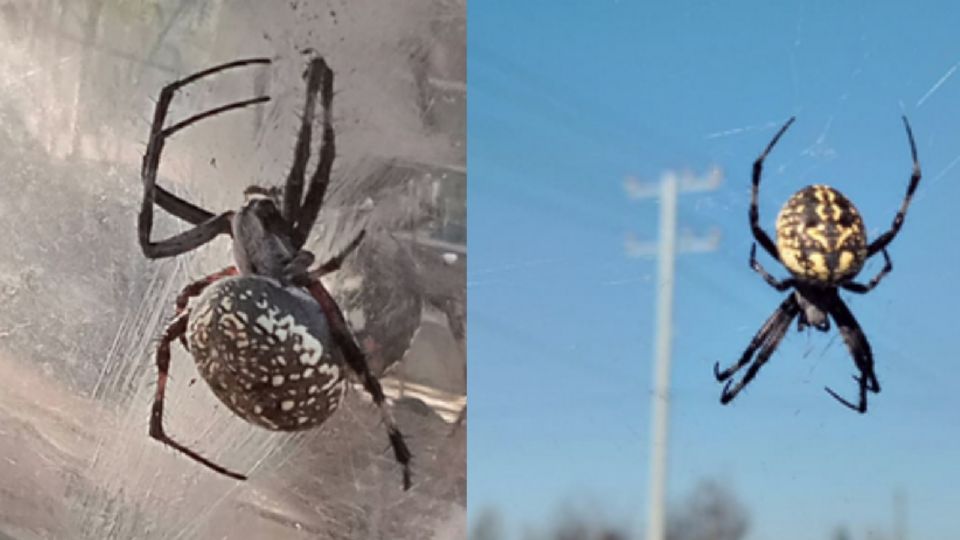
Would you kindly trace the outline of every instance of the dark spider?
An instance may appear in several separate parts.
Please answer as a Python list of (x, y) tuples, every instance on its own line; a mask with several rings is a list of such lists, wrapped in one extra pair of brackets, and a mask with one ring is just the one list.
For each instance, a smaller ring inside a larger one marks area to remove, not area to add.
[[(201, 119), (270, 100), (265, 96), (227, 104), (164, 127), (168, 108), (176, 90), (199, 79), (229, 69), (271, 62), (265, 58), (244, 59), (212, 67), (163, 87), (157, 104), (141, 172), (144, 194), (139, 217), (139, 242), (145, 255), (152, 259), (176, 256), (200, 247), (220, 235), (232, 236), (235, 264), (186, 286), (176, 300), (176, 317), (164, 332), (156, 353), (158, 380), (149, 429), (150, 436), (218, 472), (243, 481), (245, 476), (221, 467), (172, 439), (162, 429), (163, 401), (170, 360), (170, 343), (179, 338), (195, 359), (200, 372), (218, 398), (239, 417), (270, 430), (295, 431), (320, 425), (338, 408), (346, 387), (344, 364), (358, 377), (381, 413), (395, 457), (402, 467), (404, 489), (409, 489), (411, 454), (386, 404), (382, 388), (345, 321), (343, 313), (319, 278), (335, 270), (361, 243), (363, 231), (338, 254), (311, 270), (314, 254), (302, 249), (321, 208), (335, 156), (334, 130), (332, 124), (333, 73), (321, 57), (313, 57), (306, 71), (306, 101), (296, 144), (294, 161), (283, 190), (250, 186), (246, 191), (242, 208), (215, 215), (176, 196), (155, 184), (162, 149), (167, 138)], [(194, 226), (188, 230), (158, 242), (150, 241), (154, 204)], [(318, 95), (323, 113), (323, 128), (318, 163), (303, 194)], [(190, 298), (198, 297), (189, 309)]]
[[(909, 142), (913, 163), (913, 169), (905, 197), (889, 229), (868, 245), (864, 224), (854, 205), (837, 190), (825, 185), (807, 186), (792, 196), (781, 210), (776, 223), (777, 241), (776, 246), (759, 224), (758, 193), (764, 159), (795, 119), (791, 117), (776, 134), (753, 165), (752, 194), (749, 215), (750, 226), (756, 241), (751, 247), (749, 265), (769, 284), (779, 291), (794, 289), (756, 334), (738, 362), (720, 372), (719, 362), (713, 367), (718, 382), (726, 381), (740, 369), (750, 364), (743, 378), (734, 385), (734, 380), (726, 382), (720, 401), (726, 405), (753, 379), (778, 346), (794, 317), (798, 317), (798, 331), (808, 326), (824, 332), (829, 330), (828, 314), (833, 318), (858, 370), (859, 401), (856, 406), (827, 387), (827, 392), (844, 405), (861, 413), (867, 411), (867, 392), (880, 393), (880, 387), (875, 374), (871, 348), (860, 326), (838, 293), (838, 288), (861, 294), (871, 291), (893, 268), (886, 248), (900, 230), (909, 204), (921, 177), (921, 172), (911, 127), (905, 115), (903, 119)], [(782, 263), (793, 276), (781, 281), (769, 274), (755, 259), (757, 241), (771, 257)], [(868, 259), (881, 251), (886, 262), (879, 273), (866, 284), (853, 281)], [(759, 348), (756, 359), (751, 363), (751, 358)]]

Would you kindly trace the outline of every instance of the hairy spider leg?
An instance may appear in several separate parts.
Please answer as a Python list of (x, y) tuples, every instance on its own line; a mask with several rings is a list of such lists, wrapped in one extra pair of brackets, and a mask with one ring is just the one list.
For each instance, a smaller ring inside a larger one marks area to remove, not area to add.
[(891, 259), (886, 249), (885, 248), (881, 250), (885, 260), (884, 266), (876, 276), (870, 280), (867, 284), (863, 284), (852, 281), (845, 282), (840, 284), (841, 287), (848, 291), (860, 294), (864, 294), (875, 288), (887, 274), (891, 272), (893, 268)]
[(171, 193), (161, 186), (155, 184), (155, 204), (172, 215), (194, 225), (198, 225), (215, 217), (215, 214), (182, 199)]
[(862, 414), (867, 412), (867, 393), (868, 389), (862, 376), (861, 377), (853, 376), (854, 381), (858, 382), (858, 404), (856, 405), (841, 396), (829, 387), (824, 387), (825, 391), (835, 399), (845, 406)]
[(285, 220), (292, 226), (296, 223), (301, 206), (306, 170), (311, 150), (313, 120), (315, 116), (317, 98), (320, 92), (320, 88), (323, 78), (330, 72), (321, 58), (315, 58), (309, 64), (303, 76), (307, 83), (304, 109), (301, 118), (301, 124), (295, 146), (294, 159), (283, 190), (282, 213)]
[[(799, 305), (795, 301), (789, 304), (784, 302), (761, 332), (765, 333), (760, 341), (762, 345), (756, 359), (749, 367), (741, 380), (734, 385), (734, 380), (728, 381), (723, 390), (720, 400), (722, 404), (726, 404), (733, 400), (742, 389), (751, 382), (776, 349), (788, 330), (792, 320), (799, 312)], [(794, 294), (789, 296), (790, 300), (794, 298)]]
[(874, 371), (874, 362), (871, 348), (859, 324), (849, 309), (838, 294), (834, 293), (834, 297), (829, 305), (830, 314), (834, 319), (841, 335), (860, 373), (859, 377), (854, 377), (859, 386), (859, 403), (855, 405), (840, 396), (828, 387), (824, 389), (842, 404), (858, 412), (863, 413), (867, 411), (867, 392), (880, 393), (880, 387)]
[(309, 287), (310, 293), (320, 305), (327, 319), (333, 338), (342, 351), (346, 362), (351, 369), (359, 378), (364, 388), (380, 411), (382, 420), (387, 429), (388, 437), (396, 459), (403, 467), (403, 482), (404, 490), (408, 490), (412, 485), (410, 466), (412, 456), (387, 404), (380, 382), (371, 372), (365, 354), (356, 342), (347, 325), (341, 310), (319, 279), (315, 279)]
[(874, 362), (871, 347), (857, 320), (837, 293), (830, 305), (830, 313), (837, 324), (838, 328), (854, 359), (857, 367), (865, 379), (870, 391), (877, 394), (881, 390), (874, 371)]
[(789, 288), (795, 286), (796, 282), (793, 278), (788, 278), (782, 281), (769, 274), (761, 264), (756, 259), (756, 243), (753, 243), (751, 246), (749, 263), (750, 267), (762, 277), (766, 282), (777, 290), (781, 292), (785, 291)]
[(191, 283), (182, 289), (176, 300), (176, 310), (175, 314), (179, 315), (186, 309), (190, 299), (200, 294), (210, 285), (219, 280), (224, 278), (238, 275), (239, 272), (236, 266), (231, 265), (217, 272), (210, 274)]
[(912, 173), (907, 189), (906, 194), (889, 230), (884, 233), (868, 245), (867, 258), (884, 249), (894, 238), (898, 233), (902, 226), (909, 204), (921, 178), (921, 170), (917, 155), (917, 151), (911, 127), (906, 116), (902, 117), (907, 134), (910, 147), (913, 164)]
[(766, 232), (764, 231), (759, 222), (758, 198), (759, 190), (759, 186), (761, 179), (764, 160), (785, 132), (795, 120), (795, 117), (791, 117), (780, 129), (774, 136), (766, 148), (756, 160), (753, 165), (752, 174), (752, 182), (751, 201), (749, 211), (749, 221), (753, 235), (768, 254), (776, 260), (780, 259), (777, 247)]
[(718, 383), (726, 380), (749, 363), (755, 351), (767, 342), (771, 333), (782, 324), (788, 324), (800, 311), (794, 294), (790, 294), (773, 313), (754, 336), (739, 360), (721, 372), (717, 361), (714, 366), (714, 373)]
[[(308, 67), (307, 75), (308, 81), (308, 104), (312, 97), (313, 101), (319, 85), (321, 104), (323, 111), (323, 126), (317, 166), (310, 179), (307, 192), (301, 206), (299, 199), (304, 176), (294, 177), (291, 172), (284, 198), (284, 206), (299, 206), (294, 212), (296, 219), (290, 220), (293, 230), (291, 237), (295, 248), (299, 249), (304, 245), (320, 211), (329, 182), (336, 151), (332, 115), (332, 106), (334, 82), (333, 72), (322, 57), (314, 57)], [(298, 139), (296, 162), (303, 159), (305, 167), (309, 152), (311, 131), (306, 130), (307, 139), (302, 145)], [(305, 111), (303, 122), (312, 122), (314, 110), (312, 106), (309, 120)], [(287, 194), (287, 190), (291, 191), (289, 200)]]
[[(180, 316), (187, 308), (190, 299), (199, 295), (210, 285), (223, 278), (237, 275), (240, 273), (236, 267), (232, 265), (219, 271), (201, 278), (189, 284), (182, 289), (176, 299), (175, 317)], [(189, 351), (185, 333), (181, 333), (179, 340), (184, 349)]]
[(336, 271), (340, 269), (344, 260), (356, 250), (366, 235), (366, 230), (361, 230), (348, 245), (322, 264), (309, 272), (310, 279), (318, 279), (323, 276)]
[[(199, 79), (228, 69), (255, 64), (266, 64), (271, 62), (266, 58), (253, 58), (226, 63), (199, 72), (169, 84), (162, 89), (155, 109), (148, 146), (143, 159), (141, 172), (144, 194), (138, 221), (139, 242), (144, 253), (149, 258), (161, 258), (175, 256), (197, 248), (221, 234), (230, 234), (230, 222), (234, 212), (227, 212), (211, 217), (207, 211), (188, 203), (166, 191), (158, 191), (156, 184), (156, 177), (165, 140), (177, 132), (203, 119), (232, 110), (268, 101), (269, 97), (263, 96), (231, 103), (197, 114), (168, 127), (163, 127), (171, 101), (178, 89)], [(198, 218), (207, 217), (192, 228), (167, 239), (156, 242), (150, 240), (153, 222), (153, 206), (155, 202), (167, 211), (192, 223)]]
[(292, 284), (303, 287), (308, 288), (312, 281), (340, 269), (344, 260), (356, 250), (365, 236), (365, 230), (361, 230), (346, 246), (323, 263), (311, 270), (307, 268), (314, 262), (315, 257), (310, 251), (302, 250), (298, 251), (291, 261), (284, 267), (282, 280), (283, 284)]
[(175, 318), (171, 324), (167, 326), (157, 349), (156, 360), (158, 371), (157, 387), (150, 420), (149, 433), (151, 437), (215, 471), (238, 480), (246, 480), (246, 476), (229, 470), (220, 466), (174, 440), (165, 433), (163, 427), (163, 406), (170, 361), (170, 344), (184, 334), (187, 328), (188, 312), (183, 312)]

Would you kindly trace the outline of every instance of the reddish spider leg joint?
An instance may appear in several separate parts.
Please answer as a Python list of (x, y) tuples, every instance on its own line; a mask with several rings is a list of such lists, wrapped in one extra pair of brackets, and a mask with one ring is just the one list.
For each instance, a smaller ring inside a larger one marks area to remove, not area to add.
[(238, 480), (247, 480), (246, 476), (229, 470), (211, 461), (171, 438), (165, 432), (162, 425), (163, 405), (170, 364), (170, 345), (174, 340), (183, 335), (187, 328), (188, 316), (186, 312), (177, 316), (166, 328), (157, 349), (156, 358), (158, 370), (158, 379), (154, 403), (152, 407), (149, 431), (150, 436), (159, 441), (172, 447), (217, 472)]

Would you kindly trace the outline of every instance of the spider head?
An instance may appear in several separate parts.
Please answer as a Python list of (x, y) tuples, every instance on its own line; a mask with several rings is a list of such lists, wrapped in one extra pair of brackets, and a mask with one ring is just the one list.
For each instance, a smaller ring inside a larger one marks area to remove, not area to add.
[(244, 192), (244, 202), (236, 217), (234, 222), (246, 223), (248, 227), (255, 227), (264, 231), (269, 234), (288, 238), (290, 234), (290, 229), (280, 210), (281, 204), (281, 189), (277, 187), (266, 188), (259, 186), (249, 186)]
[(244, 203), (241, 211), (249, 210), (265, 216), (275, 212), (279, 213), (279, 209), (281, 205), (281, 189), (275, 186), (267, 188), (259, 186), (254, 185), (247, 187), (244, 191)]
[(811, 185), (800, 190), (789, 199), (779, 213), (776, 224), (777, 246), (782, 264), (799, 280), (813, 284), (833, 286), (856, 275), (862, 268), (867, 256), (867, 248), (865, 228), (859, 213), (852, 203), (838, 191), (826, 185)]

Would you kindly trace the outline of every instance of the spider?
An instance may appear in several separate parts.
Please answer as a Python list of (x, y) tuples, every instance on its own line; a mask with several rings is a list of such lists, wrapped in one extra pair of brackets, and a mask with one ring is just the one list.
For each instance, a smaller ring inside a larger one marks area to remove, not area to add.
[[(906, 194), (889, 230), (868, 244), (865, 227), (858, 211), (848, 199), (834, 188), (824, 185), (808, 185), (793, 195), (782, 208), (776, 220), (776, 245), (759, 224), (758, 194), (764, 160), (795, 119), (791, 117), (780, 129), (753, 164), (751, 201), (749, 211), (749, 221), (755, 241), (751, 246), (749, 264), (767, 283), (779, 291), (793, 290), (754, 336), (738, 362), (721, 371), (718, 363), (713, 366), (718, 382), (727, 381), (719, 400), (726, 405), (754, 378), (776, 349), (794, 318), (798, 318), (798, 332), (809, 326), (824, 332), (830, 329), (829, 317), (833, 318), (859, 372), (853, 379), (859, 384), (859, 402), (855, 405), (826, 386), (826, 391), (845, 406), (864, 414), (867, 409), (867, 392), (880, 393), (880, 387), (875, 372), (871, 348), (860, 326), (837, 292), (839, 288), (862, 295), (875, 288), (892, 269), (892, 262), (886, 248), (901, 229), (907, 209), (921, 177), (915, 142), (909, 122), (904, 115), (903, 120), (909, 142), (913, 167)], [(781, 281), (769, 274), (756, 259), (757, 242), (772, 257), (785, 266), (792, 276)], [(866, 284), (853, 281), (867, 260), (878, 253), (883, 253), (884, 267)], [(741, 381), (729, 380), (738, 370), (750, 364)], [(759, 348), (756, 360), (750, 360)]]
[[(141, 169), (144, 194), (139, 215), (139, 244), (149, 259), (172, 257), (197, 249), (221, 234), (231, 236), (235, 264), (187, 285), (176, 299), (176, 316), (164, 331), (156, 352), (158, 376), (148, 435), (218, 473), (243, 481), (246, 477), (214, 463), (168, 436), (163, 427), (164, 397), (170, 362), (170, 345), (177, 338), (192, 355), (201, 374), (215, 395), (234, 413), (252, 424), (276, 431), (297, 431), (319, 426), (338, 409), (346, 388), (344, 366), (353, 372), (380, 411), (396, 461), (402, 466), (404, 490), (411, 488), (410, 452), (387, 405), (380, 383), (372, 373), (364, 353), (349, 330), (342, 311), (319, 279), (334, 270), (358, 247), (365, 233), (361, 231), (343, 250), (311, 270), (315, 255), (302, 249), (321, 208), (335, 155), (335, 139), (332, 123), (333, 73), (321, 56), (313, 56), (305, 72), (306, 100), (295, 148), (294, 160), (283, 189), (250, 186), (245, 191), (241, 209), (214, 215), (155, 184), (164, 142), (177, 132), (207, 117), (269, 101), (269, 97), (261, 96), (220, 106), (164, 127), (169, 106), (177, 90), (197, 80), (229, 69), (271, 63), (268, 58), (250, 58), (218, 65), (166, 85), (160, 92)], [(188, 230), (161, 241), (151, 240), (154, 204), (194, 226)], [(317, 166), (304, 190), (318, 95), (322, 109), (323, 126)]]

